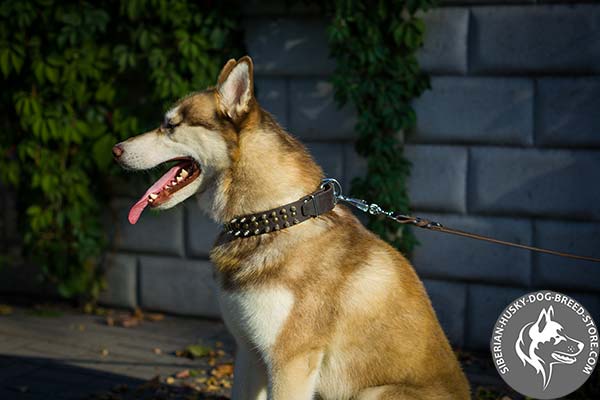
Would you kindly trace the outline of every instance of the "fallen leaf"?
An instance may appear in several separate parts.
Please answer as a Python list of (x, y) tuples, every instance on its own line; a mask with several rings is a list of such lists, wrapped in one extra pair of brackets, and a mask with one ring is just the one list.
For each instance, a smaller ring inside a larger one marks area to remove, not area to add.
[(231, 364), (223, 364), (218, 366), (214, 369), (211, 372), (212, 375), (218, 378), (221, 378), (225, 376), (233, 374), (233, 365)]
[(4, 304), (0, 304), (0, 315), (9, 315), (13, 313), (13, 308), (9, 306)]
[(106, 348), (102, 349), (100, 353), (101, 355), (101, 356), (105, 357), (109, 355), (109, 353), (108, 349), (104, 349)]
[(166, 378), (166, 383), (170, 385), (174, 383), (175, 381), (176, 380), (172, 377), (170, 376)]
[(216, 347), (218, 348), (222, 348), (224, 346), (223, 342), (219, 341), (218, 340), (215, 344)]
[(162, 350), (159, 348), (154, 348), (153, 351), (154, 354), (158, 355), (162, 354)]
[(145, 319), (152, 322), (156, 322), (164, 320), (165, 317), (164, 314), (156, 313), (145, 313), (147, 314), (143, 314), (144, 319)]
[(175, 377), (178, 379), (185, 379), (189, 377), (190, 377), (190, 372), (187, 368), (186, 370), (183, 370), (177, 373)]
[(179, 357), (187, 357), (192, 359), (204, 357), (210, 354), (211, 350), (209, 347), (201, 345), (189, 345), (183, 350), (175, 351), (175, 355)]
[(130, 318), (125, 318), (120, 321), (120, 325), (125, 328), (129, 328), (137, 326), (140, 324), (140, 319), (136, 317), (128, 317)]
[(155, 390), (159, 388), (160, 386), (160, 375), (157, 375), (150, 380), (144, 383), (137, 388), (136, 391), (140, 392), (146, 390), (146, 389)]

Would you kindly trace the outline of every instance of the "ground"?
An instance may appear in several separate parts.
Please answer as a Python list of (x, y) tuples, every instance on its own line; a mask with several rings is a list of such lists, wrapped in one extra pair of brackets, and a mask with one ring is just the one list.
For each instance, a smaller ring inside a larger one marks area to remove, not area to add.
[[(65, 306), (49, 305), (26, 307), (0, 305), (0, 399), (64, 400), (69, 399), (125, 400), (132, 399), (229, 399), (234, 342), (221, 321), (170, 316), (148, 313), (133, 314), (115, 310), (86, 313)], [(522, 398), (509, 390), (502, 382), (485, 355), (457, 352), (467, 373), (477, 399), (492, 399), (513, 400)]]

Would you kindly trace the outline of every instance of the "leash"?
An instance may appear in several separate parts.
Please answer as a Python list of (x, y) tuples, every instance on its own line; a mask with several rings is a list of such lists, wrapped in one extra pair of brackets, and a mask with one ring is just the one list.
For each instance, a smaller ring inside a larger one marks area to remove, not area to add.
[(438, 222), (428, 220), (420, 217), (407, 215), (385, 210), (375, 203), (370, 204), (364, 200), (348, 197), (343, 195), (341, 186), (337, 180), (331, 178), (327, 178), (322, 181), (321, 188), (329, 186), (333, 187), (334, 195), (337, 201), (342, 201), (366, 213), (373, 215), (382, 215), (400, 224), (409, 224), (421, 228), (460, 236), (502, 245), (568, 258), (593, 262), (600, 262), (600, 258), (589, 257), (532, 246), (505, 241), (482, 235), (472, 233), (444, 226)]

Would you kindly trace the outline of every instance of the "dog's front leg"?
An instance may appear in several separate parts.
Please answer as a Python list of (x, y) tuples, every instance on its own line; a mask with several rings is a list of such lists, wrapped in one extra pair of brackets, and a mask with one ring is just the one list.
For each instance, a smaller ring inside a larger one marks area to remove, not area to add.
[(311, 400), (314, 398), (318, 375), (323, 356), (323, 352), (312, 352), (297, 356), (287, 361), (275, 363), (271, 369), (271, 400)]
[(232, 400), (267, 400), (267, 387), (268, 383), (266, 367), (260, 358), (258, 354), (244, 345), (238, 345), (235, 359), (234, 370), (234, 380), (232, 392)]

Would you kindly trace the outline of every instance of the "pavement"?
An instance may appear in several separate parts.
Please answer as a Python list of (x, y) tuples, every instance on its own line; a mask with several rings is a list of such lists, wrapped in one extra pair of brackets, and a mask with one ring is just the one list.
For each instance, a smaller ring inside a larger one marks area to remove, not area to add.
[[(133, 314), (125, 314), (121, 311), (109, 311), (109, 315), (85, 314), (78, 310), (64, 306), (50, 305), (31, 307), (11, 307), (7, 310), (0, 305), (0, 400), (130, 400), (161, 400), (224, 400), (229, 398), (234, 348), (234, 342), (221, 321), (151, 314), (137, 315), (137, 324), (131, 324)], [(474, 399), (488, 399), (516, 400), (524, 398), (508, 388), (495, 371), (489, 355), (457, 351), (459, 358), (471, 383)], [(197, 344), (205, 353), (194, 359), (188, 358), (182, 350)], [(597, 386), (591, 392), (573, 398), (579, 399), (598, 398)], [(600, 382), (596, 376), (595, 387)]]
[[(156, 389), (148, 398), (219, 398), (216, 394), (212, 397), (191, 396), (200, 392), (199, 387), (206, 386), (206, 376), (221, 363), (231, 363), (234, 344), (221, 321), (165, 316), (163, 320), (154, 322), (146, 321), (134, 327), (108, 326), (105, 316), (90, 315), (67, 309), (44, 311), (13, 307), (10, 315), (0, 315), (0, 400), (20, 399), (51, 400), (97, 398), (114, 399), (127, 398), (127, 393), (135, 388)], [(188, 346), (200, 343), (219, 352), (220, 356), (215, 354), (193, 360), (175, 354)], [(164, 389), (165, 381), (169, 378), (175, 386), (183, 380), (173, 380), (174, 376), (186, 370), (191, 371), (196, 378), (188, 378), (184, 390), (175, 390), (177, 396)], [(220, 388), (219, 394), (227, 394), (227, 388)], [(156, 390), (164, 392), (156, 396)]]

